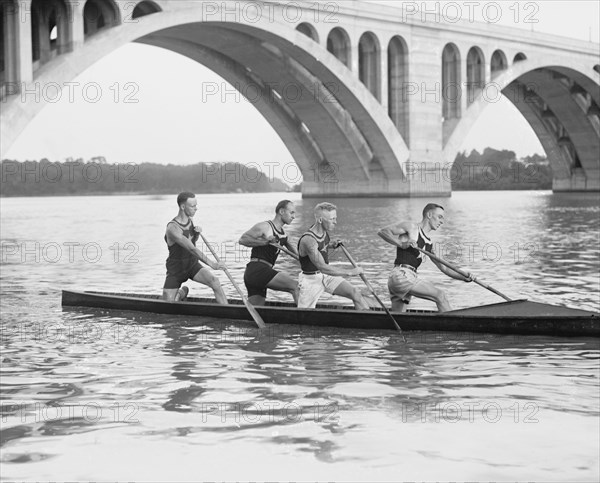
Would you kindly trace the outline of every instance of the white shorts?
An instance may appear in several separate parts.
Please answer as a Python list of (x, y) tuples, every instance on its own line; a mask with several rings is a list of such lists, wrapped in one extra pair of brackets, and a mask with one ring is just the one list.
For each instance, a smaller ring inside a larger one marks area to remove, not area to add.
[(334, 292), (344, 280), (344, 278), (337, 276), (333, 276), (321, 273), (308, 275), (300, 272), (298, 284), (299, 293), (298, 300), (298, 308), (315, 308), (316, 305), (321, 295), (325, 292), (333, 294)]
[(388, 287), (390, 294), (391, 302), (409, 302), (412, 296), (409, 293), (414, 286), (419, 282), (417, 273), (407, 268), (398, 266), (393, 269), (388, 279)]

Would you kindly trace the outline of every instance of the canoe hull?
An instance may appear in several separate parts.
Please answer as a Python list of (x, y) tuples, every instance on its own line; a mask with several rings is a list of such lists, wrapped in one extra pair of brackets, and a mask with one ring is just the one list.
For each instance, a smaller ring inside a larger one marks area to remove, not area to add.
[[(443, 313), (423, 311), (412, 311), (393, 314), (403, 330), (494, 333), (507, 334), (600, 337), (600, 314), (531, 302), (516, 301), (473, 308), (473, 314), (467, 309)], [(154, 295), (71, 291), (63, 290), (62, 295), (62, 306), (68, 306), (120, 310), (129, 310), (149, 313), (198, 316), (198, 325), (204, 324), (203, 318), (211, 318), (252, 321), (250, 315), (241, 302), (221, 305), (207, 299), (189, 299), (184, 302), (167, 302)], [(299, 309), (291, 304), (275, 303), (256, 308), (266, 324), (282, 324), (374, 330), (395, 330), (393, 323), (382, 310), (359, 311), (335, 306), (320, 306), (315, 309)], [(523, 309), (517, 310), (517, 303), (525, 304)]]

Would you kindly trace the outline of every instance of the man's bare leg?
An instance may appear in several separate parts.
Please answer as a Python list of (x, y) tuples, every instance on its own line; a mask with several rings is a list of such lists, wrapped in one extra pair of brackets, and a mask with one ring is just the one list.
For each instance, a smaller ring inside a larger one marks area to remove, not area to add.
[(430, 282), (425, 280), (420, 280), (410, 291), (408, 294), (435, 302), (439, 311), (444, 312), (452, 310), (452, 309), (446, 297), (445, 292), (438, 288)]
[(334, 291), (333, 294), (336, 295), (341, 296), (352, 299), (357, 310), (369, 310), (369, 304), (365, 300), (361, 293), (358, 289), (348, 282), (344, 280)]
[(283, 272), (279, 272), (267, 285), (267, 288), (278, 291), (282, 291), (290, 293), (292, 296), (296, 305), (297, 305), (298, 301), (298, 285), (296, 281), (290, 276)]
[(228, 304), (228, 301), (222, 288), (219, 280), (212, 272), (209, 268), (203, 268), (197, 272), (193, 279), (195, 281), (202, 284), (209, 286), (214, 292), (217, 303), (222, 304)]

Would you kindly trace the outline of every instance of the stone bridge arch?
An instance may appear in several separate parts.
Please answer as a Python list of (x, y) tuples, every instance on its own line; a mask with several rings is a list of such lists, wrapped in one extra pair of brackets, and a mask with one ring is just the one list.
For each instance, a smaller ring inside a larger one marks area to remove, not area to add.
[[(405, 194), (408, 190), (403, 168), (409, 157), (407, 146), (385, 110), (362, 83), (332, 54), (289, 23), (263, 17), (251, 22), (210, 21), (203, 8), (165, 10), (140, 17), (131, 22), (121, 11), (122, 23), (96, 31), (72, 50), (51, 60), (38, 69), (31, 84), (44, 85), (48, 83), (64, 85), (107, 54), (130, 42), (138, 42), (170, 49), (198, 61), (216, 72), (245, 94), (251, 89), (256, 97), (251, 101), (268, 121), (289, 149), (304, 177), (303, 192), (304, 196), (345, 196), (349, 195), (396, 196)], [(4, 153), (46, 103), (33, 101), (32, 96), (17, 94), (5, 98), (1, 123)], [(23, 92), (30, 92), (33, 85), (24, 85)], [(222, 8), (224, 4), (211, 2), (212, 6)], [(219, 17), (219, 12), (213, 10), (214, 17)], [(162, 2), (153, 2), (160, 7)]]
[(479, 92), (474, 102), (470, 104), (465, 114), (457, 124), (445, 143), (443, 150), (443, 161), (445, 165), (452, 164), (465, 138), (485, 108), (500, 99), (500, 92), (513, 103), (530, 125), (541, 143), (551, 164), (554, 176), (553, 191), (600, 191), (600, 73), (596, 72), (593, 65), (586, 65), (563, 57), (555, 62), (530, 59), (521, 60), (499, 74)]

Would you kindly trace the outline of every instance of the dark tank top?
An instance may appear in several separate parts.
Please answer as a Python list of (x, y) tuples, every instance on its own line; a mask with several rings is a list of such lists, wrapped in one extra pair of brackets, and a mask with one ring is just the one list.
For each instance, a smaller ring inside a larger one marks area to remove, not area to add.
[[(275, 247), (271, 245), (264, 245), (262, 246), (253, 247), (251, 251), (251, 258), (256, 258), (261, 259), (266, 261), (274, 266), (278, 256), (279, 250)], [(271, 227), (274, 235), (277, 239), (275, 243), (281, 246), (286, 246), (288, 238), (286, 233), (282, 230), (278, 230), (272, 222), (273, 221), (267, 221)]]
[[(327, 248), (331, 239), (327, 233), (320, 237), (313, 232), (309, 228), (309, 231), (303, 234), (298, 241), (298, 251), (300, 254), (300, 242), (304, 236), (311, 236), (317, 241), (318, 245), (318, 249), (324, 259), (325, 263), (329, 264), (328, 257), (328, 252)], [(312, 262), (307, 254), (306, 256), (299, 256), (299, 261), (303, 272), (315, 272), (319, 270)]]
[[(409, 265), (417, 269), (423, 261), (423, 254), (414, 248), (412, 247), (404, 249), (397, 247), (397, 251), (396, 258), (393, 265)], [(420, 226), (417, 241), (417, 246), (428, 251), (433, 253), (433, 246), (432, 242), (424, 233)]]
[[(192, 259), (197, 260), (197, 256), (194, 255), (177, 243), (173, 243), (172, 245), (168, 245), (167, 235), (165, 233), (164, 239), (168, 246), (169, 254), (169, 259), (174, 260), (179, 260)], [(200, 235), (194, 230), (194, 225), (191, 219), (189, 219), (188, 223), (184, 225), (179, 223), (175, 218), (168, 223), (175, 223), (182, 228), (183, 237), (184, 236), (189, 239), (195, 245)]]

